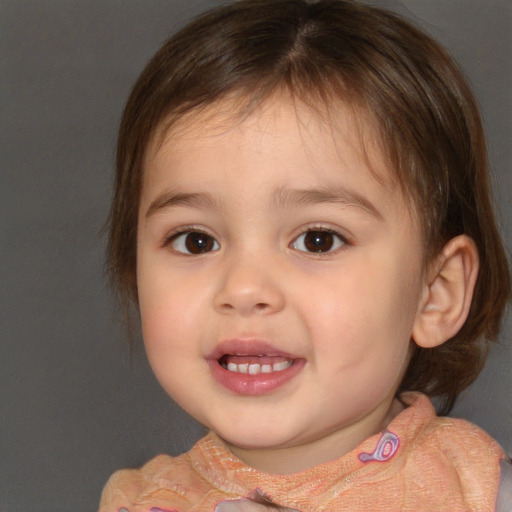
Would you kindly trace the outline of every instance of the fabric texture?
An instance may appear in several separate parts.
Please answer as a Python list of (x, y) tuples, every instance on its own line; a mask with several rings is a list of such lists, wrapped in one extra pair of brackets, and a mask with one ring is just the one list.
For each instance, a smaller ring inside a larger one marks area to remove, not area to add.
[(500, 460), (505, 456), (499, 445), (480, 428), (464, 420), (436, 416), (434, 408), (427, 397), (418, 393), (406, 393), (400, 398), (408, 407), (389, 424), (387, 430), (369, 438), (343, 457), (298, 473), (282, 475), (264, 473), (246, 465), (231, 453), (214, 433), (209, 433), (187, 453), (175, 458), (164, 455), (157, 456), (139, 470), (120, 470), (111, 477), (102, 494), (99, 512), (148, 512), (152, 511), (213, 512), (218, 503), (248, 496), (257, 489), (279, 505), (305, 512), (336, 511), (426, 511), (477, 512), (494, 511), (500, 476)]

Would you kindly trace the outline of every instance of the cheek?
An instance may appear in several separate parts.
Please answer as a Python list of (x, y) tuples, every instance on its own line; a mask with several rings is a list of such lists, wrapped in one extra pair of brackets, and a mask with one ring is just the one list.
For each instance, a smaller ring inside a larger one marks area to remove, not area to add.
[(414, 273), (401, 271), (400, 265), (386, 264), (386, 258), (382, 257), (373, 263), (369, 262), (351, 268), (349, 272), (340, 272), (327, 284), (319, 281), (316, 285), (308, 287), (307, 301), (304, 309), (309, 331), (317, 333), (317, 348), (327, 355), (331, 354), (340, 354), (339, 361), (360, 365), (372, 363), (381, 368), (388, 365), (393, 366), (407, 358), (409, 343), (416, 314), (419, 295), (419, 281)]
[(156, 347), (163, 348), (169, 345), (178, 345), (184, 341), (186, 343), (187, 334), (198, 321), (194, 321), (194, 315), (192, 309), (192, 304), (177, 295), (167, 293), (165, 294), (156, 294), (152, 295), (146, 300), (143, 299), (140, 304), (140, 308), (141, 320), (144, 342), (147, 347)]
[(152, 268), (147, 266), (138, 272), (139, 284), (139, 305), (144, 342), (149, 358), (154, 351), (163, 354), (174, 349), (177, 342), (181, 337), (180, 330), (183, 326), (183, 320), (187, 318), (185, 312), (188, 307), (185, 295), (178, 296), (176, 286), (166, 277), (165, 273), (159, 272), (156, 266)]
[(192, 374), (194, 369), (193, 362), (197, 360), (198, 354), (198, 345), (192, 337), (194, 323), (197, 330), (197, 321), (192, 322), (190, 314), (186, 314), (190, 307), (182, 300), (178, 300), (174, 294), (156, 294), (150, 294), (149, 300), (142, 300), (141, 307), (141, 319), (143, 340), (147, 357), (154, 374), (166, 392), (178, 402), (185, 389), (188, 375)]
[(204, 342), (204, 329), (206, 325), (211, 328), (209, 318), (204, 313), (210, 292), (204, 282), (199, 282), (196, 272), (170, 271), (168, 264), (159, 264), (153, 260), (152, 265), (141, 266), (140, 272), (139, 299), (143, 339), (149, 361), (157, 377), (167, 390), (167, 385), (163, 382), (172, 379), (171, 374), (182, 374), (194, 360), (201, 356)]

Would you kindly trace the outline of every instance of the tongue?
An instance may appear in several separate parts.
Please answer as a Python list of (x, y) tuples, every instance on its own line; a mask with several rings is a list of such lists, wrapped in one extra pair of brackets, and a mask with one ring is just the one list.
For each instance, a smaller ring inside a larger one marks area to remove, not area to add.
[(289, 361), (289, 359), (283, 357), (275, 356), (248, 356), (230, 355), (226, 354), (221, 360), (227, 364), (229, 363), (240, 364), (249, 364), (271, 365), (275, 364)]

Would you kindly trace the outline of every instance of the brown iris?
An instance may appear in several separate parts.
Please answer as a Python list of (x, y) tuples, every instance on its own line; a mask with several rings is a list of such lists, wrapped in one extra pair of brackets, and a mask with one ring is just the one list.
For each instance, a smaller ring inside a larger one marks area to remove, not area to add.
[(327, 231), (310, 231), (304, 235), (304, 245), (308, 251), (313, 252), (326, 252), (331, 250), (334, 244), (334, 238), (333, 234)]
[(188, 252), (192, 254), (200, 254), (212, 251), (214, 247), (214, 239), (210, 236), (200, 232), (191, 232), (186, 235), (185, 242), (185, 246)]

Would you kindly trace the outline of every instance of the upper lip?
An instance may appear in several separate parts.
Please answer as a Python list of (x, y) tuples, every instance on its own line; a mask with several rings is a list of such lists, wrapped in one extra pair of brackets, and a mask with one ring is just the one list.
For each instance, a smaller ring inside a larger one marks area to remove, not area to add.
[(298, 356), (292, 354), (279, 349), (268, 342), (258, 339), (231, 339), (222, 342), (218, 345), (215, 348), (206, 358), (210, 360), (219, 360), (225, 355), (248, 356), (256, 356), (279, 357), (290, 359), (298, 359)]

